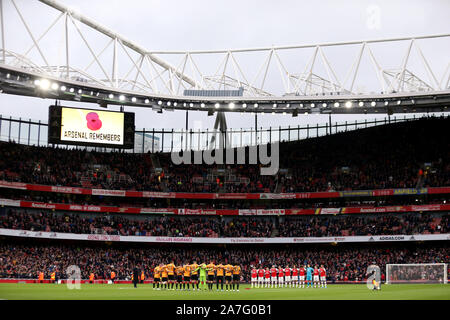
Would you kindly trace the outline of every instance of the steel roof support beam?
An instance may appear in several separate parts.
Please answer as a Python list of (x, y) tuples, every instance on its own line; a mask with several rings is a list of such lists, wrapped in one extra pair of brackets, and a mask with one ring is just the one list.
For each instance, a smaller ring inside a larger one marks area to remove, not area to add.
[(6, 65), (6, 55), (5, 38), (5, 29), (4, 24), (3, 5), (3, 0), (0, 0), (0, 26), (1, 30), (2, 46), (2, 60)]
[[(129, 40), (117, 34), (93, 20), (79, 13), (76, 13), (75, 19), (88, 26), (109, 37), (113, 39), (117, 38), (119, 40), (126, 46), (142, 55), (147, 55), (151, 60), (159, 65), (165, 69), (169, 69), (173, 70), (175, 68), (173, 66), (149, 52), (145, 49), (141, 47)], [(71, 9), (55, 0), (38, 0), (41, 2), (58, 10), (62, 12), (71, 14)], [(176, 74), (182, 79), (188, 83), (193, 86), (197, 86), (197, 82), (190, 78), (190, 77), (180, 73)]]
[[(20, 11), (15, 2), (15, 0), (11, 0), (11, 1), (17, 12), (19, 16), (29, 35), (37, 49), (41, 57), (44, 61), (47, 67), (50, 69), (50, 66), (38, 43), (32, 33), (29, 27)], [(52, 72), (51, 72), (52, 74), (54, 73)]]

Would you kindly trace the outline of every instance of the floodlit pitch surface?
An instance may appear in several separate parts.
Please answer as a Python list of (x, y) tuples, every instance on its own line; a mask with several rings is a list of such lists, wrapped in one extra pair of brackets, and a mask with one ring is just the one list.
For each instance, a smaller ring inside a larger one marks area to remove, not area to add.
[(34, 299), (51, 300), (76, 300), (80, 299), (91, 300), (140, 300), (144, 299), (151, 300), (264, 300), (291, 300), (313, 300), (317, 299), (342, 300), (393, 300), (397, 299), (404, 300), (423, 299), (450, 300), (450, 285), (407, 284), (401, 285), (383, 285), (381, 291), (371, 291), (364, 285), (330, 285), (326, 288), (310, 288), (306, 289), (288, 288), (251, 288), (247, 285), (240, 285), (240, 292), (212, 291), (179, 291), (163, 290), (157, 291), (152, 289), (152, 285), (138, 285), (137, 289), (130, 285), (117, 285), (83, 284), (79, 290), (70, 290), (63, 284), (0, 284), (0, 298), (9, 300), (20, 299), (30, 300)]

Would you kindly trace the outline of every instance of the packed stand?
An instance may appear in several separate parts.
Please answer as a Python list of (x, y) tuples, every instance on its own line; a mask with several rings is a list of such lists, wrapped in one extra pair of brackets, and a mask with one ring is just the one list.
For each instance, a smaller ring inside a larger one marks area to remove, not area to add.
[(287, 249), (283, 247), (269, 248), (261, 248), (253, 246), (244, 248), (240, 247), (229, 248), (217, 247), (204, 248), (198, 247), (148, 247), (144, 248), (130, 247), (121, 248), (62, 244), (48, 245), (14, 243), (2, 242), (0, 246), (0, 278), (22, 278), (37, 279), (39, 272), (44, 272), (49, 279), (49, 273), (55, 270), (60, 273), (60, 278), (66, 278), (65, 271), (70, 264), (80, 266), (82, 279), (87, 279), (90, 273), (94, 273), (97, 279), (109, 279), (110, 271), (115, 271), (119, 280), (130, 279), (131, 272), (137, 264), (144, 268), (147, 279), (151, 277), (153, 268), (158, 264), (173, 261), (177, 265), (188, 263), (195, 261), (230, 263), (240, 265), (242, 269), (243, 280), (248, 282), (250, 277), (250, 271), (252, 267), (270, 267), (274, 265), (291, 266), (295, 265), (312, 264), (324, 265), (327, 272), (327, 282), (346, 281), (360, 281), (365, 279), (365, 275), (368, 265), (377, 264), (381, 269), (384, 280), (385, 264), (404, 263), (449, 263), (449, 248), (447, 244), (424, 245), (420, 246), (416, 244), (402, 247), (396, 246), (350, 246), (314, 248), (299, 246)]
[(2, 143), (0, 149), (0, 180), (17, 181), (40, 184), (110, 189), (185, 192), (311, 192), (337, 190), (358, 190), (369, 189), (431, 187), (450, 185), (450, 149), (448, 136), (449, 118), (430, 118), (409, 122), (376, 127), (294, 142), (283, 143), (280, 147), (280, 168), (287, 169), (275, 176), (261, 176), (259, 166), (255, 165), (226, 166), (226, 171), (238, 178), (234, 181), (219, 175), (215, 179), (211, 173), (219, 166), (193, 165), (173, 165), (169, 154), (158, 154), (162, 172), (154, 169), (150, 154), (135, 154), (118, 152), (106, 153), (56, 148), (21, 146), (13, 143)]
[(0, 215), (0, 228), (23, 230), (85, 234), (97, 234), (131, 236), (207, 237), (319, 237), (342, 236), (386, 235), (437, 234), (445, 234), (450, 232), (450, 222), (448, 213), (427, 213), (355, 215), (329, 216), (269, 217), (179, 217), (173, 216), (129, 217), (122, 215), (97, 215), (53, 213), (49, 211), (29, 212), (20, 210), (8, 209), (5, 215)]

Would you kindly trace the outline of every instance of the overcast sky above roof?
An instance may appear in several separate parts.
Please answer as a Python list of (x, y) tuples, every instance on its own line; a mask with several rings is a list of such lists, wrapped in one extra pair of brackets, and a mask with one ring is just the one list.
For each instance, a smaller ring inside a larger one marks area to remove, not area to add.
[[(220, 1), (202, 0), (126, 0), (59, 0), (65, 4), (70, 6), (149, 50), (201, 50), (244, 48), (316, 43), (403, 37), (448, 33), (450, 29), (450, 0), (366, 1), (361, 0), (347, 1), (328, 0), (318, 1), (303, 1), (285, 0), (281, 1), (235, 0)], [(48, 100), (0, 95), (0, 115), (47, 120), (46, 108), (53, 102)], [(185, 113), (181, 112), (159, 114), (149, 111), (129, 109), (138, 113), (137, 127), (175, 128), (184, 127)], [(313, 116), (293, 118), (289, 116), (266, 116), (259, 117), (259, 126), (293, 125), (326, 121), (322, 116)], [(30, 17), (30, 14), (55, 10), (33, 0), (15, 0), (24, 11), (24, 16)], [(190, 112), (190, 127), (212, 127), (214, 119), (204, 113)], [(251, 127), (254, 123), (254, 116), (234, 114), (227, 116), (230, 127)], [(448, 57), (448, 49), (445, 53), (433, 53), (427, 58), (433, 61)], [(335, 116), (335, 120), (352, 120), (365, 116)], [(37, 24), (42, 17), (37, 13), (30, 19)], [(5, 15), (13, 7), (5, 0)], [(84, 103), (84, 107), (94, 107)], [(74, 106), (81, 104), (69, 103)]]

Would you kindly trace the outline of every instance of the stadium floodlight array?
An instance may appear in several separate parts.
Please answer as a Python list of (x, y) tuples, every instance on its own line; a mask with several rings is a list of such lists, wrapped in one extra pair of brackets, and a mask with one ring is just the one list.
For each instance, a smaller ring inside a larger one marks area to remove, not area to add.
[(48, 76), (43, 76), (29, 71), (0, 64), (0, 92), (18, 95), (39, 97), (56, 100), (77, 101), (97, 104), (105, 108), (109, 105), (126, 106), (150, 108), (157, 112), (180, 110), (205, 111), (210, 113), (221, 112), (238, 112), (274, 114), (291, 114), (295, 117), (301, 114), (367, 114), (384, 113), (391, 114), (398, 113), (447, 112), (450, 105), (450, 90), (432, 93), (427, 92), (417, 93), (402, 93), (353, 96), (295, 97), (284, 97), (256, 98), (239, 96), (221, 97), (179, 96), (162, 96), (108, 88), (91, 84), (86, 84), (71, 80)]
[[(43, 8), (37, 31), (29, 26), (36, 22), (35, 16), (25, 11), (13, 0), (2, 0), (1, 4), (18, 15), (8, 14), (0, 25), (0, 34), (26, 41), (0, 41), (0, 92), (12, 94), (60, 100), (94, 103), (104, 107), (112, 105), (153, 108), (156, 112), (179, 110), (192, 110), (210, 112), (239, 112), (298, 115), (328, 113), (344, 114), (438, 112), (446, 112), (450, 104), (450, 82), (448, 62), (444, 56), (441, 64), (435, 66), (428, 61), (421, 47), (430, 47), (436, 52), (447, 52), (449, 34), (408, 37), (287, 46), (214, 50), (186, 51), (155, 51), (149, 50), (109, 29), (96, 21), (56, 0), (44, 0), (34, 1), (35, 5)], [(387, 45), (391, 52), (396, 53), (399, 47), (406, 47), (402, 64), (388, 54), (386, 60), (376, 56), (374, 47)], [(65, 59), (59, 59), (59, 46), (42, 46), (46, 43), (59, 42), (61, 33), (65, 35)], [(195, 96), (197, 90), (210, 90), (221, 92), (221, 96)], [(339, 66), (325, 52), (331, 47), (339, 53)], [(99, 53), (88, 43), (94, 40), (106, 45)], [(74, 50), (79, 55), (86, 55), (87, 59), (73, 59), (71, 54)], [(295, 59), (295, 69), (288, 68), (290, 60)], [(230, 91), (238, 91), (240, 96), (229, 96)], [(17, 29), (17, 24), (24, 24), (25, 29)], [(355, 55), (348, 54), (348, 50), (354, 50)], [(212, 75), (210, 70), (221, 70)], [(75, 32), (79, 37), (68, 36)], [(347, 64), (349, 69), (338, 67)], [(363, 90), (366, 84), (370, 84), (369, 88)], [(55, 20), (55, 10), (59, 12)]]
[(424, 283), (447, 284), (447, 263), (429, 263), (427, 264), (386, 264), (386, 284), (418, 283)]

